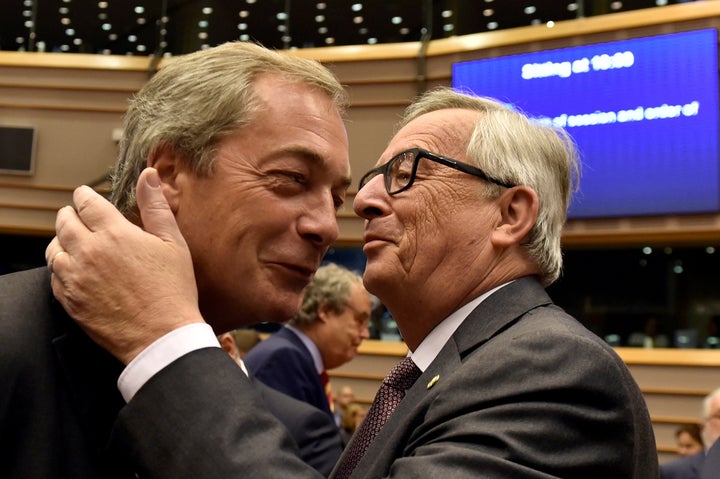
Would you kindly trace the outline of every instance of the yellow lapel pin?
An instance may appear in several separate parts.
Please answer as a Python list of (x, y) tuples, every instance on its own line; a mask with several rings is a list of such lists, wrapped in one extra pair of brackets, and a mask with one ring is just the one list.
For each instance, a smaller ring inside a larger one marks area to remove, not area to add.
[(429, 389), (433, 387), (439, 380), (440, 379), (440, 375), (436, 375), (429, 381), (427, 385), (427, 389)]

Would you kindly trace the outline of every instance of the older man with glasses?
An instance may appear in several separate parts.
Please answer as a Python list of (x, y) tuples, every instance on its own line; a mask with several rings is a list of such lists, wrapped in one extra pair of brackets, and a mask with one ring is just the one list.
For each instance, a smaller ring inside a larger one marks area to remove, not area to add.
[(699, 453), (683, 457), (663, 463), (660, 467), (660, 479), (701, 479), (717, 478), (720, 473), (720, 441), (717, 441), (720, 437), (720, 388), (716, 388), (704, 398), (702, 406), (702, 414), (701, 431), (704, 447)]
[[(490, 100), (441, 89), (427, 93), (409, 107), (399, 129), (373, 170), (362, 178), (353, 208), (365, 221), (364, 247), (367, 263), (363, 278), (366, 289), (381, 299), (397, 322), (411, 353), (385, 379), (368, 414), (346, 449), (331, 478), (425, 477), (544, 478), (658, 478), (658, 465), (653, 433), (643, 397), (626, 366), (610, 347), (552, 302), (544, 288), (557, 280), (562, 267), (561, 232), (580, 168), (573, 145), (565, 132), (548, 127)], [(195, 477), (242, 477), (252, 460), (239, 445), (250, 438), (265, 443), (268, 457), (281, 446), (252, 426), (252, 418), (239, 407), (227, 412), (207, 398), (209, 392), (189, 380), (195, 367), (181, 357), (146, 383), (121, 415), (120, 426), (134, 445), (134, 453), (150, 476), (165, 477), (183, 470), (162, 457), (173, 456), (173, 442), (164, 438), (171, 431), (193, 434), (194, 444), (219, 446), (201, 448), (202, 454), (211, 454), (213, 467), (195, 468)], [(180, 315), (202, 323), (201, 315), (187, 302), (143, 312), (125, 298), (139, 287), (128, 278), (115, 278), (113, 296), (119, 288), (117, 315), (94, 310), (92, 304), (74, 304), (77, 320), (94, 336), (113, 343), (111, 350), (138, 350), (137, 338), (118, 338), (118, 322), (124, 331), (140, 320), (171, 332), (160, 341), (171, 342), (177, 327), (171, 319)], [(75, 289), (83, 287), (90, 275), (113, 255), (133, 255), (133, 248), (104, 240), (107, 247), (89, 260), (81, 243), (73, 242), (59, 271), (58, 297), (64, 302), (71, 300)], [(162, 249), (165, 262), (150, 282), (159, 284), (169, 272), (182, 271), (186, 262), (169, 214), (163, 212), (161, 195), (147, 189), (155, 208), (142, 210), (154, 217), (149, 231), (164, 235), (165, 247), (147, 237), (142, 247)], [(58, 249), (67, 233), (113, 226), (100, 205), (85, 210), (59, 233)], [(211, 381), (213, 389), (223, 382), (243, 386), (212, 350), (189, 351), (186, 357), (217, 356), (205, 373), (210, 378), (222, 375), (226, 381)], [(308, 471), (274, 460), (266, 471), (254, 469), (255, 477), (307, 477)], [(219, 428), (182, 415), (192, 409), (216, 411), (230, 426)], [(178, 393), (159, 403), (156, 391), (175, 385)], [(86, 203), (93, 194), (84, 189), (75, 199)], [(199, 452), (189, 463), (209, 462)]]

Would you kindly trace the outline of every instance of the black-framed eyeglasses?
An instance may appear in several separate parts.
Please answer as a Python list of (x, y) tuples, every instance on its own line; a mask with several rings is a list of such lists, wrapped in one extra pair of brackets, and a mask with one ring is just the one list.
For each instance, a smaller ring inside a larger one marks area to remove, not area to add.
[(511, 188), (516, 185), (499, 180), (490, 176), (480, 169), (469, 164), (447, 157), (442, 156), (421, 148), (413, 148), (400, 153), (381, 166), (368, 171), (360, 180), (359, 189), (363, 188), (370, 180), (381, 174), (383, 175), (385, 187), (388, 194), (394, 195), (406, 190), (412, 186), (416, 177), (419, 160), (423, 158), (480, 178), (500, 186)]

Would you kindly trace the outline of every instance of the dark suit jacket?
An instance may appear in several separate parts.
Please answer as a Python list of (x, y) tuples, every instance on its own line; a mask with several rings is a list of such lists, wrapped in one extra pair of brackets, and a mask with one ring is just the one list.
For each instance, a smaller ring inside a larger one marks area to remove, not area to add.
[(259, 381), (254, 381), (253, 384), (262, 401), (274, 415), (284, 424), (299, 447), (299, 454), (302, 459), (326, 477), (330, 474), (342, 452), (343, 446), (340, 431), (331, 418), (324, 412), (304, 402), (300, 401), (263, 384)]
[[(53, 298), (50, 286), (49, 274), (45, 267), (0, 277), (0, 479), (97, 479), (135, 477), (134, 468), (125, 455), (126, 445), (112, 439), (113, 423), (125, 403), (118, 391), (116, 381), (124, 366), (91, 341), (76, 325)], [(323, 412), (256, 382), (249, 392), (248, 402), (263, 410), (256, 415), (274, 424), (268, 428), (276, 431), (276, 438), (286, 443), (289, 451), (296, 453), (326, 477), (342, 451), (341, 437), (333, 421)], [(220, 405), (243, 400), (233, 391), (228, 391), (228, 395), (217, 399)], [(268, 410), (284, 423), (285, 429), (267, 417)], [(288, 431), (298, 446), (286, 440)], [(176, 454), (171, 447), (167, 454)], [(228, 362), (239, 371), (234, 362)]]
[(699, 479), (701, 470), (705, 459), (705, 451), (700, 452), (700, 453), (690, 456), (678, 458), (660, 465), (660, 479)]
[(707, 452), (706, 456), (700, 476), (700, 479), (716, 479), (720, 477), (720, 439), (718, 439)]
[(332, 416), (325, 389), (319, 377), (310, 352), (295, 333), (287, 328), (283, 328), (252, 348), (246, 355), (244, 359), (246, 365), (256, 378), (265, 384), (294, 398), (312, 405)]
[[(411, 389), (356, 469), (353, 478), (412, 477), (561, 478), (570, 479), (614, 478), (657, 479), (659, 473), (653, 433), (643, 397), (624, 363), (604, 342), (554, 305), (536, 278), (527, 277), (517, 280), (486, 299), (466, 320)], [(270, 432), (265, 433), (253, 418), (253, 410), (214, 408), (204, 398), (223, 397), (223, 387), (243, 388), (243, 380), (235, 370), (224, 368), (219, 353), (205, 349), (183, 356), (155, 376), (122, 412), (117, 424), (124, 443), (132, 445), (132, 456), (156, 477), (212, 478), (217, 477), (315, 477), (309, 468), (298, 468)], [(158, 450), (167, 451), (179, 444), (188, 446), (182, 462), (157, 460)], [(211, 420), (222, 413), (223, 421)]]
[(105, 450), (115, 418), (124, 402), (115, 384), (123, 365), (91, 342), (54, 300), (50, 288), (49, 273), (44, 267), (0, 277), (0, 478), (70, 479), (132, 477), (120, 461)]

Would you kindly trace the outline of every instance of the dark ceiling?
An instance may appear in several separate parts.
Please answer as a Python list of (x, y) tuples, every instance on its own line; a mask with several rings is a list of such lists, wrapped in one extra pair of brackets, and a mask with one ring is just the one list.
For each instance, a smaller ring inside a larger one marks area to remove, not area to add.
[(148, 55), (154, 53), (178, 55), (232, 40), (250, 40), (278, 49), (416, 41), (425, 34), (434, 39), (486, 31), (524, 26), (685, 2), (689, 0), (349, 0), (0, 0), (0, 50), (21, 50), (131, 55)]

